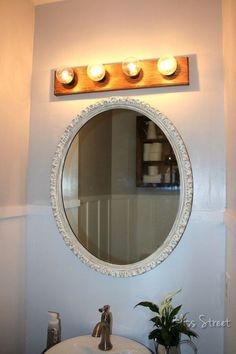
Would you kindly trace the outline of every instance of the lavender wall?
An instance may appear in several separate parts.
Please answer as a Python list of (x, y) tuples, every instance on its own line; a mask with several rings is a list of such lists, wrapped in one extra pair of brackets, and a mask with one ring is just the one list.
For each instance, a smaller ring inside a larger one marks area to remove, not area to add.
[(227, 152), (227, 161), (226, 165), (227, 171), (227, 205), (225, 215), (225, 222), (227, 227), (226, 250), (226, 279), (225, 304), (226, 311), (225, 315), (229, 317), (231, 321), (231, 328), (225, 330), (225, 346), (224, 353), (229, 354), (235, 352), (236, 346), (234, 338), (236, 315), (236, 309), (234, 300), (236, 296), (236, 286), (234, 280), (236, 269), (235, 263), (236, 241), (236, 190), (235, 186), (236, 174), (236, 165), (235, 158), (236, 142), (235, 138), (236, 130), (235, 116), (236, 112), (235, 96), (236, 82), (236, 72), (234, 62), (234, 58), (236, 51), (235, 39), (236, 31), (235, 27), (236, 13), (236, 3), (232, 0), (223, 0), (223, 7), (224, 51), (225, 85), (225, 113)]
[[(108, 302), (111, 306), (114, 318), (114, 333), (134, 338), (151, 347), (147, 337), (150, 328), (149, 315), (145, 310), (132, 308), (139, 301), (145, 299), (157, 301), (168, 292), (182, 288), (182, 292), (176, 299), (176, 303), (183, 303), (183, 312), (188, 311), (197, 325), (196, 330), (199, 334), (198, 346), (200, 354), (223, 354), (223, 328), (203, 328), (198, 315), (205, 314), (207, 318), (224, 319), (224, 268), (225, 232), (223, 224), (225, 173), (223, 111), (223, 75), (221, 21), (221, 0), (199, 1), (186, 0), (165, 2), (155, 0), (118, 2), (114, 0), (86, 1), (69, 0), (62, 2), (37, 7), (36, 18), (32, 92), (28, 197), (30, 214), (28, 218), (27, 295), (27, 354), (40, 353), (45, 346), (48, 309), (61, 312), (64, 338), (90, 333), (98, 318), (98, 307)], [(127, 279), (112, 278), (99, 274), (82, 264), (65, 245), (56, 227), (50, 207), (49, 194), (49, 182), (52, 157), (60, 137), (67, 125), (82, 109), (98, 100), (111, 95), (107, 93), (88, 94), (57, 98), (53, 96), (53, 69), (63, 64), (74, 65), (84, 65), (94, 62), (117, 62), (131, 55), (143, 58), (152, 58), (171, 52), (175, 55), (188, 55), (190, 59), (190, 77), (191, 83), (189, 87), (148, 89), (114, 92), (112, 95), (130, 96), (144, 101), (157, 108), (171, 119), (185, 141), (192, 163), (194, 178), (194, 199), (192, 216), (183, 238), (173, 253), (157, 268), (143, 275)]]

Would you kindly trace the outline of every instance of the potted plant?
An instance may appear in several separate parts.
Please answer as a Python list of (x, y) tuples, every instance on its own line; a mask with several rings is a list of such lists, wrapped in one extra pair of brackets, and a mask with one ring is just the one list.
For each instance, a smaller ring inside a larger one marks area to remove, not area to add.
[(180, 346), (181, 342), (188, 343), (197, 353), (196, 347), (190, 340), (181, 341), (181, 334), (184, 334), (188, 336), (191, 341), (191, 337), (199, 337), (194, 331), (190, 329), (187, 323), (186, 314), (178, 317), (179, 312), (182, 306), (182, 304), (174, 308), (172, 305), (172, 300), (175, 295), (180, 292), (180, 290), (175, 293), (167, 295), (161, 302), (160, 306), (151, 302), (145, 301), (139, 303), (134, 307), (141, 306), (148, 307), (151, 311), (157, 314), (149, 320), (154, 323), (154, 328), (149, 334), (149, 339), (153, 339), (154, 341), (157, 354), (172, 353), (180, 353)]

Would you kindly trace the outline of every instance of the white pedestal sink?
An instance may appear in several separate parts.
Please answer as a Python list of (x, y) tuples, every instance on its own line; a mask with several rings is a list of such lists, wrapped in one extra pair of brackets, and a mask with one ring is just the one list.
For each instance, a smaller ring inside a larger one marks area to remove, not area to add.
[[(101, 354), (106, 352), (99, 349), (98, 346), (102, 338), (96, 338), (89, 335), (85, 336), (81, 336), (65, 340), (48, 350), (45, 354)], [(133, 340), (123, 337), (119, 336), (111, 335), (111, 341), (113, 348), (107, 352), (110, 354), (149, 354), (152, 352), (143, 345)]]

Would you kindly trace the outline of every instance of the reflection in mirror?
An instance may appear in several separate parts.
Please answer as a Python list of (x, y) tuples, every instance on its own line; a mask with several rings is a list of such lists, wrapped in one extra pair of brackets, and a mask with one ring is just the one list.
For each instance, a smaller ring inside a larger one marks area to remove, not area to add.
[(169, 141), (161, 129), (150, 119), (134, 111), (127, 109), (111, 109), (97, 115), (86, 123), (75, 136), (68, 150), (64, 163), (62, 183), (62, 195), (65, 212), (68, 222), (74, 234), (82, 245), (96, 257), (106, 262), (121, 265), (131, 264), (139, 261), (154, 253), (163, 243), (169, 234), (175, 221), (179, 209), (180, 191), (179, 170), (173, 150)]

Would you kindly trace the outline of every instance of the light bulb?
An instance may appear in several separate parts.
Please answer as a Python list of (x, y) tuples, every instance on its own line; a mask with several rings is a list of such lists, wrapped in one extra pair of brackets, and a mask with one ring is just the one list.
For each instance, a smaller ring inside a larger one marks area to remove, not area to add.
[(101, 81), (104, 77), (106, 72), (104, 67), (103, 64), (92, 64), (87, 67), (87, 74), (89, 78), (93, 81)]
[(122, 69), (125, 75), (129, 76), (130, 77), (134, 77), (138, 75), (141, 69), (140, 64), (138, 59), (133, 57), (129, 57), (124, 60), (122, 64)]
[(63, 68), (58, 68), (56, 71), (56, 77), (59, 82), (63, 84), (68, 84), (72, 82), (74, 78), (74, 70), (70, 67), (61, 67)]
[(162, 75), (169, 76), (175, 73), (177, 68), (177, 61), (173, 56), (167, 55), (169, 56), (164, 56), (160, 57), (157, 63), (157, 66), (158, 70)]

